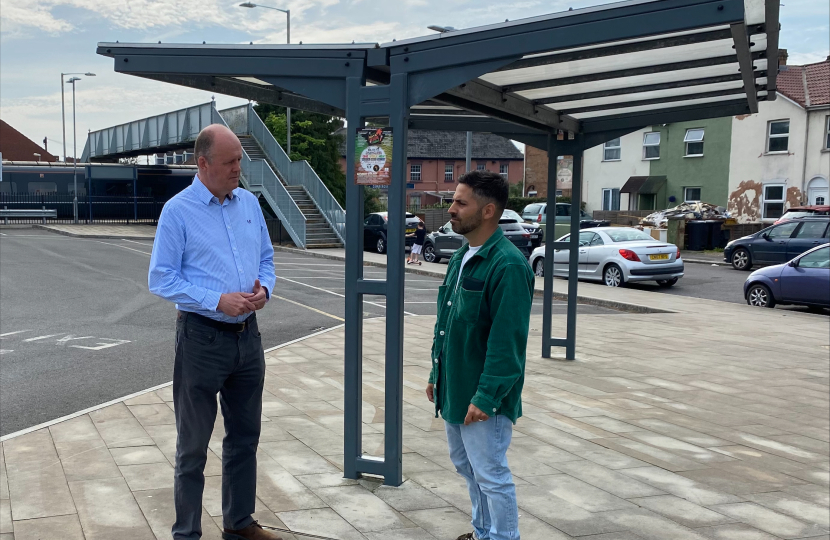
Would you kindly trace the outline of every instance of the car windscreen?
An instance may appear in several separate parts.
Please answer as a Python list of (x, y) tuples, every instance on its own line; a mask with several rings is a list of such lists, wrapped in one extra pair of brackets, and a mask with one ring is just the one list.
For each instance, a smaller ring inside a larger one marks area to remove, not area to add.
[(642, 231), (635, 229), (611, 229), (603, 231), (615, 242), (647, 241), (656, 241), (654, 238)]
[(503, 211), (502, 218), (503, 219), (515, 220), (515, 221), (519, 222), (523, 221), (522, 217), (516, 212), (512, 210), (508, 209), (507, 209)]
[(511, 221), (504, 222), (500, 221), (500, 226), (504, 232), (519, 233), (524, 233), (524, 228), (518, 223)]

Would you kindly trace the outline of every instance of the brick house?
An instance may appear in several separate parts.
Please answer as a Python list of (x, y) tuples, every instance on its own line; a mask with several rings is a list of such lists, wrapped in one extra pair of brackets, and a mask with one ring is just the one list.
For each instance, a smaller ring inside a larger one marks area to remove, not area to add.
[[(459, 177), (464, 174), (466, 166), (466, 132), (419, 130), (410, 130), (408, 134), (407, 165), (407, 205), (419, 207), (437, 204), (443, 199), (451, 198)], [(523, 181), (524, 155), (509, 139), (487, 133), (474, 133), (472, 139), (471, 169), (494, 171), (504, 175), (511, 184), (519, 184)], [(335, 133), (343, 136), (340, 147), (341, 163), (341, 170), (346, 171), (345, 127)]]
[(27, 161), (56, 162), (57, 158), (48, 152), (43, 148), (28, 138), (4, 121), (0, 119), (0, 150), (3, 160), (16, 161)]

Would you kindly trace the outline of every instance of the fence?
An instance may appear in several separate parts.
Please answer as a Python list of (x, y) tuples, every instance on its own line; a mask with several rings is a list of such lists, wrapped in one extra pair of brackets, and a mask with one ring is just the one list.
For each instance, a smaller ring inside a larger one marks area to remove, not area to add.
[[(149, 197), (109, 196), (94, 196), (80, 195), (78, 199), (78, 219), (80, 223), (119, 224), (141, 223), (156, 224), (165, 202)], [(44, 207), (57, 210), (57, 218), (47, 218), (47, 223), (62, 224), (74, 223), (73, 194), (43, 193), (39, 194), (27, 193), (0, 193), (0, 208), (23, 210), (39, 210)], [(41, 223), (41, 218), (9, 218), (8, 223), (25, 224)]]

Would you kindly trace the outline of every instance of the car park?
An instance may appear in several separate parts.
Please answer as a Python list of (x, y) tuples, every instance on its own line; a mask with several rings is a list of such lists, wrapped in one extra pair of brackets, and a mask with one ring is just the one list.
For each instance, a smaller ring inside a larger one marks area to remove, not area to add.
[[(462, 235), (454, 232), (449, 221), (437, 230), (427, 235), (423, 250), (423, 257), (427, 262), (434, 263), (439, 262), (445, 258), (449, 258), (459, 249), (467, 243), (466, 238)], [(499, 226), (505, 235), (527, 258), (530, 254), (532, 247), (530, 234), (518, 223), (511, 219), (500, 219)]]
[[(364, 247), (380, 253), (385, 253), (388, 245), (387, 233), (388, 217), (388, 212), (377, 212), (367, 215), (364, 221)], [(421, 222), (420, 218), (410, 213), (406, 213), (406, 234), (414, 233), (419, 222)], [(411, 246), (414, 242), (414, 237), (404, 238), (406, 246)]]
[(510, 220), (520, 224), (530, 235), (532, 247), (534, 249), (542, 244), (543, 233), (541, 226), (537, 223), (529, 223), (524, 221), (523, 217), (513, 210), (505, 209), (502, 215), (501, 221)]
[(830, 216), (817, 216), (797, 218), (774, 225), (751, 235), (729, 242), (724, 249), (724, 261), (730, 263), (736, 270), (749, 270), (756, 265), (780, 264), (790, 260), (804, 252), (817, 246), (828, 243), (830, 230)]
[(776, 305), (801, 305), (816, 309), (830, 308), (830, 245), (820, 245), (803, 253), (786, 263), (767, 267), (751, 273), (744, 284), (744, 296), (748, 304), (752, 306), (772, 308)]
[[(579, 279), (600, 281), (611, 287), (620, 287), (630, 282), (655, 281), (662, 287), (672, 287), (684, 274), (684, 264), (679, 250), (676, 245), (659, 241), (638, 229), (623, 227), (601, 227), (579, 231), (578, 275)], [(564, 277), (569, 276), (569, 249), (559, 249), (554, 252), (554, 275)], [(543, 245), (532, 252), (529, 262), (535, 274), (540, 277), (544, 276), (544, 265), (545, 249)], [(570, 235), (565, 235), (558, 240), (564, 242), (569, 240)]]

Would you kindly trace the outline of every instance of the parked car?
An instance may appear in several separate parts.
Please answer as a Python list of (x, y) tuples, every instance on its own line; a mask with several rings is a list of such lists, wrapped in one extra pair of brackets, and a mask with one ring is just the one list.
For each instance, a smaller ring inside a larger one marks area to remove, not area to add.
[[(538, 223), (543, 231), (543, 239), (546, 235), (547, 217), (547, 203), (533, 203), (523, 208), (522, 217), (525, 221)], [(571, 204), (567, 203), (556, 203), (555, 208), (555, 226), (554, 235), (557, 237), (570, 232), (571, 208)], [(594, 220), (592, 216), (583, 210), (580, 210), (580, 229), (590, 228), (603, 226), (607, 226), (611, 223), (605, 221)]]
[[(428, 262), (440, 262), (441, 259), (450, 257), (468, 242), (464, 236), (456, 233), (453, 230), (449, 221), (437, 230), (427, 235), (423, 250), (423, 258)], [(511, 219), (501, 219), (499, 225), (505, 235), (527, 258), (530, 254), (532, 247), (530, 234), (518, 223)]]
[(756, 233), (729, 242), (724, 249), (724, 261), (731, 263), (736, 270), (748, 270), (755, 265), (781, 264), (816, 246), (828, 243), (828, 225), (830, 225), (830, 216), (798, 218), (774, 225)]
[[(658, 241), (642, 231), (633, 228), (619, 227), (602, 227), (579, 231), (578, 278), (601, 281), (610, 287), (618, 287), (630, 282), (647, 281), (656, 281), (661, 287), (672, 287), (684, 274), (684, 266), (679, 249), (676, 245)], [(568, 264), (569, 250), (554, 250), (554, 275), (567, 277), (569, 273)], [(533, 251), (529, 261), (536, 275), (540, 277), (544, 276), (544, 262), (545, 250), (544, 246)], [(571, 235), (564, 235), (559, 241), (568, 241)]]
[(821, 245), (808, 250), (787, 263), (763, 268), (751, 273), (744, 284), (744, 295), (749, 305), (771, 308), (778, 304), (804, 305), (815, 309), (830, 308), (830, 245)]
[[(385, 253), (388, 245), (387, 234), (388, 212), (376, 212), (368, 215), (364, 221), (364, 247), (380, 253)], [(410, 234), (415, 232), (417, 225), (421, 220), (416, 216), (410, 213), (406, 213), (406, 234)], [(414, 242), (414, 237), (404, 239), (406, 246), (411, 246)]]
[(523, 217), (513, 210), (505, 209), (502, 215), (502, 220), (512, 220), (515, 222), (520, 224), (530, 235), (532, 247), (534, 249), (542, 244), (543, 233), (541, 226), (537, 223), (529, 223), (524, 221)]
[(784, 214), (773, 224), (778, 224), (798, 218), (830, 215), (830, 205), (812, 205), (808, 206), (791, 207), (784, 212)]

